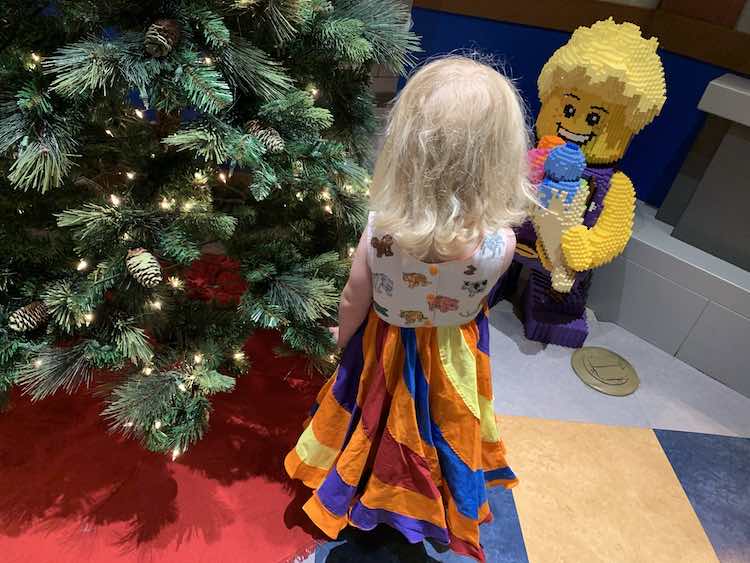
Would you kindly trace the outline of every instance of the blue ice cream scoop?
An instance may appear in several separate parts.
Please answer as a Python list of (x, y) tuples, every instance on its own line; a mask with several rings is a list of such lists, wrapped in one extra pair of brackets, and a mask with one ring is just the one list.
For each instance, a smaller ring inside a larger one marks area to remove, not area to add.
[(581, 178), (586, 166), (586, 160), (579, 146), (570, 141), (551, 150), (545, 162), (544, 169), (544, 177), (539, 187), (538, 192), (540, 202), (544, 207), (548, 207), (553, 194), (553, 190), (557, 190), (565, 195), (564, 203), (571, 203), (581, 185)]

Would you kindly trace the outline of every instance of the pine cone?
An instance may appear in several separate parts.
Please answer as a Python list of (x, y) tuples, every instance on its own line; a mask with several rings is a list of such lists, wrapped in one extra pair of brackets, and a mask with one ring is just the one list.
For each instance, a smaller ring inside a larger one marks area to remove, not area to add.
[(156, 258), (149, 252), (142, 248), (129, 250), (126, 260), (126, 266), (128, 271), (135, 280), (141, 285), (146, 288), (152, 288), (162, 282), (162, 274), (160, 266)]
[(148, 29), (145, 36), (144, 45), (146, 52), (151, 56), (157, 58), (161, 58), (169, 54), (175, 47), (179, 41), (181, 34), (179, 25), (176, 20), (168, 19), (161, 19), (154, 22)]
[(285, 148), (285, 142), (278, 132), (278, 131), (270, 127), (264, 127), (258, 120), (251, 120), (246, 125), (247, 132), (257, 138), (266, 148), (271, 153), (281, 153)]
[(48, 318), (48, 311), (44, 302), (40, 301), (34, 301), (15, 311), (10, 315), (8, 324), (9, 328), (17, 332), (24, 332), (33, 330), (45, 324)]

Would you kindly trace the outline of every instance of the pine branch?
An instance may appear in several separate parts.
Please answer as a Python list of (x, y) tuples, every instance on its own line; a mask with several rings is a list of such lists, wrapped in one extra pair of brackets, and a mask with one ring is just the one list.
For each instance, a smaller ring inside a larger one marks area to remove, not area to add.
[(196, 53), (186, 52), (183, 56), (180, 65), (175, 73), (175, 77), (189, 101), (202, 111), (211, 114), (215, 114), (232, 104), (233, 98), (231, 90), (218, 70), (211, 65), (200, 62)]
[(239, 35), (233, 35), (231, 41), (221, 53), (220, 63), (228, 79), (236, 87), (245, 93), (255, 94), (262, 98), (269, 100), (281, 96), (292, 87), (293, 83), (280, 64), (272, 60), (269, 55)]
[(345, 20), (350, 18), (361, 21), (363, 26), (361, 31), (363, 38), (367, 40), (371, 46), (371, 51), (375, 62), (384, 65), (397, 74), (403, 74), (407, 66), (414, 64), (414, 53), (421, 52), (419, 45), (419, 37), (409, 31), (410, 11), (406, 4), (398, 0), (337, 0), (332, 18)]
[(86, 342), (69, 348), (47, 347), (40, 351), (33, 362), (27, 364), (19, 370), (16, 381), (22, 388), (25, 394), (29, 394), (34, 401), (47, 397), (62, 389), (69, 393), (75, 392), (81, 385), (89, 386), (93, 379), (93, 367), (86, 358)]

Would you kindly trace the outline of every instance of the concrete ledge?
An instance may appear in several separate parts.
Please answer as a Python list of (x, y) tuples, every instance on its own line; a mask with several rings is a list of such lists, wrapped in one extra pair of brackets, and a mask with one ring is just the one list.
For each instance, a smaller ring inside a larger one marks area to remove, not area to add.
[(639, 202), (633, 236), (623, 255), (611, 264), (596, 271), (588, 304), (600, 320), (614, 322), (743, 394), (750, 396), (750, 368), (747, 361), (747, 347), (736, 345), (738, 337), (750, 342), (750, 273), (670, 236), (673, 227), (655, 219), (656, 209)]

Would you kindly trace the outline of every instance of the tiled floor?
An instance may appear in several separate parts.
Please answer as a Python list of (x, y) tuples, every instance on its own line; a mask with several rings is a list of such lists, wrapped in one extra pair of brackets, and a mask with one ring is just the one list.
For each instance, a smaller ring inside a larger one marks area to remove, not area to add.
[[(494, 490), (489, 494), (495, 521), (482, 528), (482, 539), (489, 563), (603, 562), (644, 563), (750, 563), (750, 400), (613, 324), (593, 322), (588, 344), (608, 347), (628, 359), (637, 368), (642, 385), (634, 395), (622, 398), (607, 397), (584, 386), (570, 369), (570, 350), (528, 342), (508, 303), (501, 303), (491, 313), (491, 345), (496, 409), (509, 452), (509, 461), (522, 482), (513, 492)], [(468, 559), (435, 550), (431, 545), (408, 546), (396, 533), (379, 529), (369, 533), (349, 532), (345, 539), (321, 546), (307, 563), (348, 561), (407, 562), (437, 561), (456, 562)]]
[(557, 346), (544, 346), (524, 339), (522, 326), (513, 313), (509, 303), (501, 302), (491, 311), (491, 349), (496, 409), (498, 413), (551, 419), (687, 431), (721, 435), (750, 437), (750, 400), (616, 325), (591, 319), (591, 333), (586, 344), (612, 349), (632, 363), (640, 376), (641, 386), (633, 395), (626, 397), (610, 397), (599, 393), (582, 384), (570, 367), (571, 350)]

